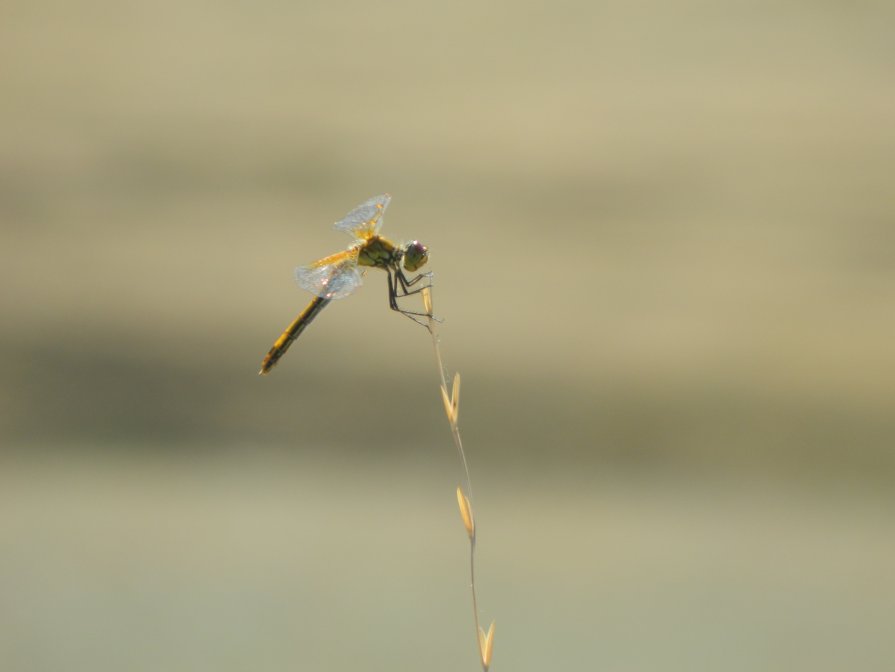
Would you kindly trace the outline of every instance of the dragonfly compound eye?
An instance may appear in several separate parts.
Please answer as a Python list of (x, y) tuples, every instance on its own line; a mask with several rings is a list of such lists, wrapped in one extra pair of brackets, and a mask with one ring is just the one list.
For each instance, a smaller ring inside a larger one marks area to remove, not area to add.
[(426, 264), (428, 260), (428, 248), (417, 241), (413, 241), (406, 246), (404, 253), (403, 263), (405, 270), (412, 272)]

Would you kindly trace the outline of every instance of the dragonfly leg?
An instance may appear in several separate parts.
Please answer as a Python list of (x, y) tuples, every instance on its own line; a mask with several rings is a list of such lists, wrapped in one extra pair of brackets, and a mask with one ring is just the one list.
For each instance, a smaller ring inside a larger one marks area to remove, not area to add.
[[(405, 310), (398, 305), (397, 299), (420, 292), (423, 288), (416, 290), (408, 291), (404, 285), (406, 278), (400, 279), (402, 276), (398, 270), (393, 274), (391, 269), (386, 269), (388, 274), (388, 282), (389, 304), (391, 309), (407, 317), (416, 323), (428, 329), (429, 327), (428, 323), (418, 318), (424, 318), (429, 319), (434, 317), (427, 313)], [(422, 275), (414, 279), (414, 282), (418, 281)]]
[[(402, 269), (398, 268), (395, 271), (394, 287), (396, 298), (401, 298), (420, 293), (427, 289), (431, 289), (433, 285), (432, 279), (434, 275), (434, 272), (421, 273), (411, 279), (407, 278)], [(430, 313), (418, 313), (411, 311), (401, 311), (414, 315), (430, 318), (440, 323), (444, 320)], [(415, 289), (409, 289), (424, 279), (429, 281), (426, 284)], [(400, 285), (400, 294), (398, 291)]]
[[(420, 293), (427, 289), (431, 289), (433, 285), (431, 281), (433, 274), (432, 272), (418, 275), (413, 278), (408, 280), (401, 269), (396, 269), (393, 283), (393, 287), (396, 299), (405, 297)], [(429, 282), (423, 286), (413, 289), (408, 289), (424, 279), (429, 280)], [(431, 313), (412, 313), (414, 314), (431, 317)]]
[(422, 280), (425, 279), (429, 280), (429, 284), (425, 286), (430, 288), (432, 285), (431, 279), (435, 274), (432, 272), (422, 273), (409, 280), (399, 266), (395, 272), (398, 281), (401, 285), (405, 295), (422, 291), (425, 287), (422, 287), (412, 292), (408, 289)]
[[(407, 278), (402, 269), (398, 268), (394, 272), (394, 279), (393, 284), (396, 294), (402, 297), (422, 292), (424, 289), (432, 287), (431, 279), (433, 275), (431, 272), (417, 275), (411, 279)], [(416, 285), (423, 279), (430, 281), (423, 286), (414, 289), (410, 288)]]

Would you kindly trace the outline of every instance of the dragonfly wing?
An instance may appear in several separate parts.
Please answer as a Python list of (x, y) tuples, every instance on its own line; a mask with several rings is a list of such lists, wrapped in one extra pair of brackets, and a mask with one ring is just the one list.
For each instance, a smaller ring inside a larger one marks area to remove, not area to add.
[(357, 239), (368, 239), (378, 233), (381, 227), (383, 215), (391, 199), (390, 194), (384, 194), (372, 198), (355, 208), (342, 219), (334, 224), (335, 229), (347, 233)]
[[(362, 275), (357, 266), (357, 249), (338, 254), (310, 265), (296, 268), (295, 274), (298, 284), (304, 289), (320, 297), (328, 299), (339, 299), (347, 297), (357, 289), (362, 283)], [(331, 259), (335, 260), (328, 263), (322, 263)]]

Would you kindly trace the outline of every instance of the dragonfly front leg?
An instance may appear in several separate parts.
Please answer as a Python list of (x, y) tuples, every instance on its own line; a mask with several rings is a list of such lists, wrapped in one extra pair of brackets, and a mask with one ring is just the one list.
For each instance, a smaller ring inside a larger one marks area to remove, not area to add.
[[(434, 276), (432, 272), (423, 273), (419, 274), (413, 278), (408, 280), (402, 269), (398, 268), (395, 270), (396, 286), (400, 284), (402, 292), (402, 296), (406, 296), (420, 292), (424, 289), (432, 287), (431, 278)], [(430, 280), (428, 284), (413, 290), (409, 289), (424, 279)]]
[(429, 328), (427, 323), (418, 318), (432, 318), (431, 314), (406, 310), (400, 307), (397, 300), (406, 296), (420, 292), (426, 287), (422, 287), (416, 290), (408, 291), (407, 288), (418, 281), (421, 277), (426, 277), (426, 273), (414, 278), (412, 282), (407, 280), (400, 271), (392, 272), (392, 269), (386, 269), (388, 274), (388, 283), (389, 305), (392, 310), (398, 312), (424, 327)]
[[(397, 298), (401, 298), (420, 293), (433, 287), (432, 277), (434, 276), (434, 272), (421, 273), (409, 280), (400, 267), (395, 270), (395, 282), (394, 287)], [(426, 317), (440, 323), (444, 321), (430, 312), (422, 313), (417, 313), (410, 311), (403, 311), (403, 312)], [(424, 286), (413, 289), (409, 289), (424, 279), (429, 281)], [(400, 294), (398, 294), (398, 289), (400, 285)]]

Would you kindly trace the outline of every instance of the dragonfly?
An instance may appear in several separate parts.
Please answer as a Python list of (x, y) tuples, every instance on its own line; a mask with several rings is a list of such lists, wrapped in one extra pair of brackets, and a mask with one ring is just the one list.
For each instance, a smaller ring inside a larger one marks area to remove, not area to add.
[(409, 277), (428, 262), (428, 248), (416, 240), (403, 244), (397, 244), (379, 235), (385, 211), (391, 199), (388, 193), (368, 199), (333, 225), (334, 229), (349, 234), (355, 241), (345, 250), (320, 259), (308, 265), (296, 268), (295, 276), (299, 286), (315, 295), (309, 304), (283, 332), (263, 359), (259, 375), (268, 374), (303, 331), (330, 302), (349, 296), (361, 286), (366, 268), (379, 268), (387, 272), (389, 307), (426, 327), (425, 318), (432, 318), (431, 313), (406, 310), (397, 303), (400, 298), (419, 293), (431, 285), (431, 273), (422, 273)]

